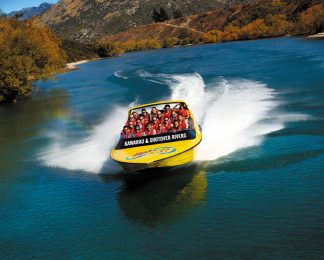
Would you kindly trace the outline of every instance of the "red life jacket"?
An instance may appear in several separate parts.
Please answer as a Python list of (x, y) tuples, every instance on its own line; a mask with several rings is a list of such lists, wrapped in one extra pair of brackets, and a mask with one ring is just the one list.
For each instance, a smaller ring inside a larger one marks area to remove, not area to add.
[(169, 118), (170, 118), (171, 114), (171, 109), (167, 112), (166, 110), (163, 114), (163, 116)]
[(173, 123), (178, 120), (178, 115), (177, 115), (174, 117), (171, 116), (171, 122)]
[(161, 130), (159, 129), (156, 130), (156, 134), (162, 134), (167, 132), (166, 128), (164, 127), (163, 126)]
[(157, 130), (160, 122), (158, 121), (160, 120), (156, 120), (156, 123), (153, 123), (153, 127), (156, 131)]
[(186, 120), (182, 120), (180, 123), (181, 131), (183, 129), (187, 129), (188, 127)]
[(143, 115), (146, 122), (149, 122), (150, 121), (150, 117), (148, 113), (146, 113), (146, 116)]
[[(135, 127), (136, 124), (136, 119), (134, 119), (131, 121)], [(128, 126), (130, 121), (128, 119), (125, 124), (127, 126)]]
[(133, 134), (134, 138), (142, 137), (142, 132), (136, 133), (138, 132), (134, 132)]
[(159, 122), (163, 122), (164, 120), (164, 115), (162, 114), (160, 118), (158, 117), (157, 116), (157, 120), (159, 120)]
[(126, 134), (123, 130), (121, 133), (122, 138), (125, 139), (129, 139), (131, 135), (131, 132), (127, 133)]
[(186, 109), (179, 109), (178, 111), (184, 118), (188, 118), (189, 116), (189, 111)]
[(131, 133), (134, 134), (135, 132), (135, 128), (129, 128)]
[(157, 118), (157, 113), (152, 113), (151, 111), (151, 116), (152, 120), (154, 116), (155, 117)]
[(166, 123), (168, 124), (164, 124), (165, 129), (167, 130), (171, 129), (171, 122)]
[(156, 134), (156, 132), (153, 128), (151, 131), (147, 130), (145, 132), (146, 136), (156, 135), (154, 134)]
[(142, 129), (143, 130), (145, 130), (145, 128), (147, 124), (147, 123), (144, 119), (144, 122), (141, 121)]

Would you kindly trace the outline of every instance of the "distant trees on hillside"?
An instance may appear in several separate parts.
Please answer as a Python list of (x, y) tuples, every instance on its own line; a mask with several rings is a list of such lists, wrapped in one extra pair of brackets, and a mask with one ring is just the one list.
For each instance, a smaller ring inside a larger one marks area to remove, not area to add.
[(161, 7), (159, 12), (154, 8), (152, 17), (155, 23), (156, 22), (163, 22), (170, 19), (169, 16), (163, 7)]
[(29, 94), (32, 88), (32, 82), (39, 79), (43, 80), (49, 77), (54, 73), (59, 71), (65, 66), (66, 60), (66, 56), (60, 45), (60, 40), (53, 35), (50, 31), (45, 28), (41, 28), (37, 27), (30, 22), (20, 22), (14, 19), (0, 18), (0, 44), (1, 48), (0, 55), (0, 102), (14, 100), (19, 96), (23, 96)]

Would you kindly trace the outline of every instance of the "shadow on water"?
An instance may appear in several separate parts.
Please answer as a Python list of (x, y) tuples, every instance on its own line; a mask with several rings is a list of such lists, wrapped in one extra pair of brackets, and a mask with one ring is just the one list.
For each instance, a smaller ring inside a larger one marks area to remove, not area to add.
[(0, 106), (0, 168), (0, 173), (4, 172), (9, 168), (13, 170), (12, 165), (17, 164), (18, 160), (26, 159), (26, 156), (30, 156), (30, 150), (33, 150), (35, 144), (37, 144), (35, 140), (39, 135), (41, 128), (39, 126), (66, 112), (67, 110), (66, 106), (68, 98), (65, 90), (55, 90), (48, 93), (36, 93), (29, 98), (15, 104), (9, 104), (4, 106)]
[[(183, 167), (167, 171), (152, 172), (148, 173), (126, 174), (119, 174), (118, 178), (122, 179), (123, 183), (122, 187), (117, 196), (118, 203), (123, 213), (130, 221), (149, 227), (154, 228), (173, 221), (177, 219), (200, 205), (204, 203), (207, 186), (207, 181), (204, 170), (199, 166), (193, 165), (188, 167)], [(100, 177), (105, 181), (110, 182), (112, 177), (103, 175)]]

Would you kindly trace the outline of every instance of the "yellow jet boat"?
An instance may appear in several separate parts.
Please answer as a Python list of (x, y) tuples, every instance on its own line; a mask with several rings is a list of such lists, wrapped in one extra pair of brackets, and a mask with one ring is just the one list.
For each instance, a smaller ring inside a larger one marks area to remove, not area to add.
[[(150, 122), (154, 116), (150, 112), (154, 109), (161, 112), (162, 116), (167, 117), (174, 111), (179, 115), (180, 125), (185, 127), (174, 128), (173, 124), (177, 126), (177, 119), (173, 117), (173, 123), (171, 123), (171, 118), (169, 118), (170, 124), (168, 128), (161, 132), (153, 130), (154, 133), (142, 130), (142, 136), (137, 137), (121, 134), (119, 142), (111, 152), (111, 158), (120, 164), (126, 171), (133, 172), (141, 171), (149, 169), (164, 168), (173, 167), (190, 163), (194, 158), (194, 148), (202, 141), (202, 135), (200, 127), (196, 122), (194, 117), (187, 104), (182, 100), (171, 100), (139, 105), (128, 110), (128, 119), (133, 115), (142, 116), (142, 111), (147, 111), (149, 120), (147, 124), (155, 125)], [(186, 122), (183, 124), (180, 122)]]

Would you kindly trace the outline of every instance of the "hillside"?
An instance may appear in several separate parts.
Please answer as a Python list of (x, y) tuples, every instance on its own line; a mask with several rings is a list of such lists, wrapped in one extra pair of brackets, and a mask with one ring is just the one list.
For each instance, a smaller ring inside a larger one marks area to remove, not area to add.
[(82, 42), (92, 42), (104, 36), (118, 33), (140, 25), (152, 23), (154, 9), (158, 11), (163, 8), (168, 18), (175, 18), (212, 10), (224, 4), (231, 4), (237, 2), (243, 2), (244, 0), (239, 1), (227, 0), (163, 0), (122, 0), (118, 1), (110, 0), (62, 0), (37, 18), (36, 23), (47, 26), (57, 34), (67, 39)]
[(42, 13), (46, 11), (52, 7), (52, 4), (44, 2), (37, 7), (34, 7), (24, 8), (21, 10), (17, 11), (13, 11), (8, 14), (8, 17), (14, 17), (19, 16), (19, 20), (24, 20), (29, 19)]
[[(154, 39), (158, 41), (164, 41), (168, 38), (186, 39), (186, 42), (204, 41), (210, 35), (212, 39), (212, 34), (231, 33), (236, 30), (236, 34), (240, 34), (240, 30), (246, 31), (253, 30), (252, 26), (256, 26), (259, 31), (269, 29), (273, 30), (263, 35), (264, 37), (284, 35), (288, 33), (293, 34), (304, 34), (315, 33), (324, 29), (323, 24), (324, 15), (321, 9), (312, 11), (311, 7), (323, 2), (319, 0), (282, 1), (278, 0), (260, 0), (251, 2), (229, 6), (198, 14), (171, 20), (160, 23), (153, 23), (146, 25), (136, 27), (120, 33), (103, 37), (97, 42), (101, 43), (107, 41), (122, 42), (143, 40), (144, 39)], [(300, 21), (300, 16), (310, 8), (310, 12), (314, 12), (315, 16), (311, 17), (305, 22), (310, 28), (297, 28)], [(237, 37), (237, 39), (254, 38), (260, 38), (260, 34), (253, 37), (242, 35), (242, 37)], [(254, 23), (263, 23), (258, 25)], [(231, 41), (236, 39), (227, 39)]]

